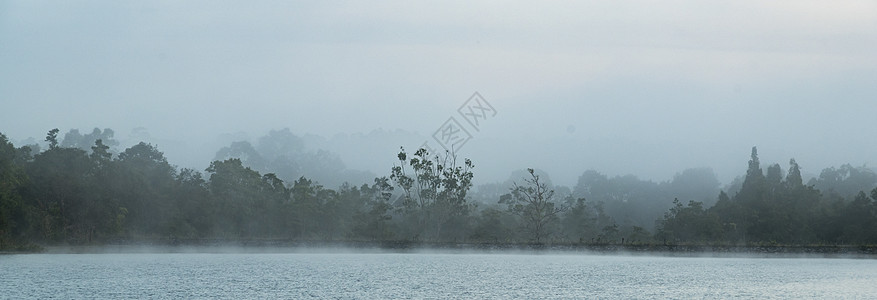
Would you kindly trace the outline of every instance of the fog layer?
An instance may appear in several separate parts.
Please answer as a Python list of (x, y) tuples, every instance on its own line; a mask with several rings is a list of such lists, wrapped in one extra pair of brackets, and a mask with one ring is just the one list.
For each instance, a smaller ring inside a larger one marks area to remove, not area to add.
[(289, 128), (298, 135), (319, 134), (352, 167), (381, 174), (384, 163), (373, 148), (358, 144), (404, 130), (399, 138), (380, 140), (381, 152), (403, 146), (414, 149), (431, 136), (477, 90), (497, 111), (460, 151), (479, 162), (479, 178), (497, 182), (519, 166), (534, 166), (550, 172), (557, 182), (571, 186), (584, 169), (596, 169), (614, 175), (633, 174), (658, 181), (670, 179), (681, 168), (711, 166), (724, 183), (746, 170), (740, 163), (752, 145), (759, 145), (765, 162), (784, 162), (793, 156), (805, 166), (804, 173), (816, 174), (819, 168), (847, 163), (874, 164), (877, 132), (870, 130), (877, 105), (877, 4), (871, 1), (766, 3), (761, 1), (705, 4), (697, 1), (584, 3), (564, 2), (535, 6), (528, 2), (494, 3), (290, 3), (127, 3), (92, 1), (62, 4), (38, 1), (0, 2), (0, 129), (15, 142), (23, 145), (30, 136), (39, 141), (50, 128), (114, 128), (119, 139), (141, 140), (148, 134), (174, 164), (203, 170), (215, 151), (242, 136), (254, 139), (273, 129)]

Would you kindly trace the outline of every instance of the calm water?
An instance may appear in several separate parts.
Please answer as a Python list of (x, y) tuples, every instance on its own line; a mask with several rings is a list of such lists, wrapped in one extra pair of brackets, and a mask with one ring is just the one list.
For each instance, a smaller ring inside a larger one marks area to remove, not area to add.
[(339, 253), (252, 253), (240, 254), (218, 253), (165, 253), (161, 254), (60, 254), (0, 255), (0, 298), (18, 299), (27, 298), (282, 298), (357, 299), (390, 298), (752, 298), (877, 298), (877, 260), (793, 258), (715, 258), (525, 254), (413, 254), (409, 253), (361, 254)]

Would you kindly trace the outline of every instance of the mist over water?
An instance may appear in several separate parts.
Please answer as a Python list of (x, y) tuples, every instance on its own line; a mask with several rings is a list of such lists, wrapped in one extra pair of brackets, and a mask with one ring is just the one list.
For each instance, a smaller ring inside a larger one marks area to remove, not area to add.
[[(877, 130), (873, 130), (877, 100), (877, 1), (744, 1), (718, 3), (684, 0), (665, 2), (439, 2), (118, 2), (98, 0), (80, 2), (0, 1), (0, 253), (48, 252), (34, 255), (0, 255), (0, 298), (499, 298), (875, 298), (877, 225)], [(859, 253), (866, 259), (785, 256), (743, 257), (686, 252), (699, 247)], [(643, 249), (651, 255), (616, 252), (507, 251), (511, 249), (604, 249)], [(367, 245), (362, 247), (286, 248), (309, 243), (313, 245)]]
[(701, 258), (685, 257), (500, 254), (373, 253), (369, 254), (335, 253), (177, 253), (143, 254), (88, 254), (10, 255), (0, 256), (0, 274), (5, 280), (0, 289), (4, 297), (19, 298), (203, 298), (335, 298), (350, 299), (373, 298), (606, 298), (620, 299), (641, 298), (860, 298), (873, 296), (877, 291), (872, 283), (877, 279), (877, 262), (872, 260), (820, 259)]

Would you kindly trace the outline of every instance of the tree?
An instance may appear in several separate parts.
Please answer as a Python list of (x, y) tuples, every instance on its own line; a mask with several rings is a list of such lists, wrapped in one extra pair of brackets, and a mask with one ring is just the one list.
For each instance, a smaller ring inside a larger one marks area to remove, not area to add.
[(743, 198), (744, 202), (749, 202), (760, 201), (763, 191), (765, 183), (765, 177), (760, 166), (760, 164), (756, 147), (752, 147), (751, 157), (748, 163), (748, 168), (740, 192), (738, 193), (738, 197)]
[[(141, 142), (126, 149), (120, 153), (115, 161), (118, 168), (117, 174), (107, 181), (114, 182), (115, 192), (120, 201), (120, 206), (128, 212), (125, 219), (126, 227), (131, 234), (153, 236), (188, 236), (195, 235), (189, 230), (184, 230), (182, 224), (170, 225), (171, 219), (177, 209), (177, 197), (173, 194), (177, 185), (175, 168), (169, 164), (163, 154), (153, 145)], [(92, 156), (105, 152), (95, 147)]]
[(27, 166), (28, 176), (34, 181), (27, 194), (35, 209), (39, 224), (36, 229), (42, 239), (54, 242), (89, 243), (116, 235), (119, 230), (119, 208), (102, 180), (109, 177), (102, 176), (101, 171), (82, 149), (55, 147), (35, 156), (33, 162)]
[(668, 195), (675, 193), (686, 195), (691, 193), (672, 183), (664, 183), (660, 184), (650, 181), (642, 180), (632, 175), (616, 176), (611, 178), (590, 169), (580, 176), (573, 193), (577, 197), (583, 197), (595, 203), (602, 203), (606, 214), (626, 227), (637, 226), (650, 229), (654, 227), (656, 219), (660, 218), (666, 210), (672, 207), (672, 198)]
[(274, 173), (279, 178), (288, 182), (292, 182), (303, 176), (327, 186), (338, 186), (346, 182), (355, 182), (374, 179), (374, 174), (367, 172), (359, 172), (348, 170), (338, 154), (322, 149), (305, 152), (303, 140), (291, 133), (287, 127), (281, 130), (272, 130), (266, 135), (259, 138), (255, 144), (245, 141), (232, 142), (229, 146), (221, 148), (216, 154), (214, 160), (225, 160), (231, 158), (238, 158), (242, 160), (243, 165), (261, 173)]
[(785, 227), (784, 231), (785, 237), (782, 239), (786, 242), (801, 244), (812, 242), (817, 240), (818, 225), (813, 221), (818, 219), (818, 213), (820, 206), (824, 205), (820, 191), (811, 186), (804, 186), (799, 165), (794, 158), (789, 160), (789, 170), (783, 183), (784, 188), (782, 194), (778, 196), (780, 204), (780, 213), (787, 214), (786, 221), (780, 225)]
[[(598, 233), (598, 212), (594, 207), (590, 206), (584, 198), (578, 198), (573, 203), (569, 203), (569, 208), (562, 218), (562, 226), (564, 234), (568, 239), (582, 243), (595, 239)], [(573, 202), (571, 196), (567, 202)]]
[(531, 239), (537, 243), (541, 243), (543, 239), (549, 235), (548, 225), (557, 220), (558, 214), (566, 210), (566, 207), (556, 205), (553, 200), (554, 190), (547, 188), (546, 184), (540, 181), (540, 177), (534, 173), (534, 169), (527, 169), (531, 178), (525, 178), (526, 186), (520, 186), (516, 184), (509, 194), (502, 196), (499, 203), (507, 205), (507, 210), (511, 213), (517, 215), (523, 219), (524, 227), (530, 234)]
[(794, 158), (789, 160), (790, 167), (785, 181), (789, 189), (795, 189), (800, 188), (803, 184), (803, 179), (801, 174), (800, 167)]
[(58, 128), (54, 128), (48, 132), (47, 136), (45, 140), (47, 142), (49, 142), (49, 148), (52, 149), (57, 148), (58, 146), (57, 133), (58, 135), (59, 130)]
[(114, 131), (109, 128), (104, 129), (103, 131), (98, 128), (94, 128), (90, 134), (80, 134), (78, 129), (72, 129), (66, 133), (63, 140), (60, 144), (61, 147), (70, 148), (78, 148), (87, 151), (91, 150), (92, 145), (94, 145), (97, 140), (102, 140), (102, 144), (107, 144), (108, 148), (118, 146), (119, 143), (114, 139)]
[(687, 206), (683, 206), (679, 199), (674, 199), (674, 207), (670, 209), (659, 223), (657, 234), (657, 238), (665, 241), (682, 242), (707, 242), (717, 240), (721, 235), (722, 227), (718, 217), (707, 210), (704, 210), (702, 202), (690, 201)]
[(202, 174), (196, 170), (184, 168), (175, 176), (171, 193), (175, 199), (174, 204), (174, 208), (168, 222), (170, 230), (170, 234), (183, 237), (205, 237), (211, 234), (214, 227), (216, 210), (212, 208), (215, 205), (210, 196), (207, 183), (203, 178)]
[(811, 180), (808, 184), (814, 186), (825, 194), (826, 196), (850, 201), (856, 196), (859, 191), (868, 191), (877, 187), (877, 173), (865, 166), (858, 167), (854, 167), (849, 164), (844, 164), (838, 168), (832, 167), (823, 169), (818, 177)]
[(429, 239), (437, 240), (442, 238), (442, 229), (447, 221), (458, 216), (466, 215), (470, 209), (466, 196), (472, 185), (473, 174), (470, 170), (475, 166), (469, 159), (465, 159), (462, 165), (458, 165), (456, 157), (449, 152), (443, 157), (433, 156), (425, 149), (418, 149), (410, 159), (403, 148), (397, 156), (401, 164), (393, 167), (389, 178), (402, 192), (402, 205), (406, 214), (414, 219), (416, 228), (411, 232), (415, 237), (422, 234)]
[(874, 202), (863, 192), (859, 192), (852, 202), (849, 203), (844, 214), (843, 226), (843, 234), (840, 238), (840, 242), (848, 244), (857, 244), (861, 245), (877, 241), (877, 222)]
[(772, 211), (773, 207), (768, 207), (764, 200), (766, 188), (766, 180), (761, 168), (756, 147), (752, 147), (751, 155), (748, 164), (748, 168), (739, 190), (732, 198), (727, 201), (720, 198), (716, 206), (712, 209), (721, 219), (724, 224), (728, 224), (729, 230), (735, 232), (734, 236), (738, 236), (746, 242), (750, 239), (758, 240), (764, 237), (764, 229), (767, 217)]
[(709, 168), (689, 168), (675, 175), (671, 181), (659, 185), (669, 197), (687, 199), (704, 202), (704, 206), (712, 206), (716, 200), (715, 196), (719, 191), (719, 187), (721, 184), (717, 178), (713, 170)]
[(230, 159), (238, 159), (247, 167), (260, 172), (268, 171), (268, 163), (255, 149), (249, 142), (243, 141), (233, 142), (230, 146), (221, 148), (215, 155), (214, 160), (219, 161), (224, 161)]
[(295, 223), (298, 230), (298, 236), (304, 238), (314, 238), (326, 233), (326, 221), (329, 217), (326, 211), (326, 205), (332, 198), (337, 197), (337, 193), (329, 189), (325, 189), (320, 185), (304, 177), (301, 177), (294, 182), (291, 189), (292, 205)]
[(91, 147), (92, 151), (90, 158), (97, 164), (99, 168), (105, 167), (112, 159), (112, 155), (109, 151), (109, 146), (104, 145), (101, 139), (96, 139), (94, 146)]
[(474, 226), (473, 231), (469, 238), (475, 241), (482, 242), (490, 242), (497, 243), (510, 240), (514, 237), (513, 232), (503, 219), (508, 217), (508, 215), (502, 211), (492, 208), (488, 208), (481, 211), (479, 216), (475, 220), (476, 225)]
[(372, 240), (386, 240), (392, 238), (393, 234), (391, 230), (389, 221), (393, 218), (390, 214), (392, 207), (390, 200), (392, 196), (393, 187), (391, 186), (387, 177), (375, 178), (374, 184), (370, 187), (364, 183), (358, 191), (354, 187), (348, 190), (341, 188), (341, 194), (357, 194), (361, 206), (359, 211), (353, 216), (354, 224), (352, 232), (355, 236)]
[(255, 218), (265, 211), (268, 199), (263, 193), (265, 186), (262, 176), (256, 171), (243, 166), (240, 159), (230, 159), (223, 161), (215, 161), (205, 170), (210, 173), (209, 189), (217, 204), (217, 217), (222, 219), (216, 222), (222, 233), (237, 237), (250, 237), (256, 234), (265, 220)]
[(28, 223), (25, 214), (26, 207), (23, 201), (21, 193), (22, 189), (28, 184), (28, 179), (24, 172), (22, 166), (17, 163), (22, 153), (14, 148), (13, 144), (9, 142), (6, 136), (0, 133), (0, 250), (11, 248), (16, 244), (23, 242)]
[(266, 136), (259, 138), (257, 147), (256, 148), (260, 154), (268, 160), (273, 161), (283, 158), (292, 159), (302, 153), (304, 149), (304, 143), (302, 139), (292, 133), (287, 127), (281, 130), (270, 130)]

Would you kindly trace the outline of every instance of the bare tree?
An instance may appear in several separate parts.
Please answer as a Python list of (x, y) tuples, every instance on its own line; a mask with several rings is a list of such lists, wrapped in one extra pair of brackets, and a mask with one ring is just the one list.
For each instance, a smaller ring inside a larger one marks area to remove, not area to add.
[(546, 184), (540, 181), (540, 177), (534, 173), (532, 168), (527, 169), (531, 177), (524, 179), (527, 184), (526, 186), (519, 186), (516, 182), (510, 194), (503, 195), (500, 199), (499, 203), (507, 205), (509, 212), (522, 218), (525, 228), (530, 234), (533, 241), (540, 243), (543, 239), (549, 235), (548, 225), (557, 219), (558, 214), (566, 210), (565, 206), (557, 206), (552, 200), (554, 194), (554, 190), (548, 188)]

